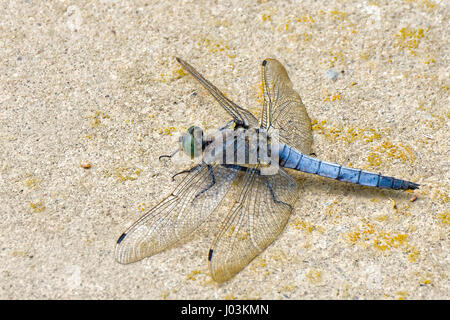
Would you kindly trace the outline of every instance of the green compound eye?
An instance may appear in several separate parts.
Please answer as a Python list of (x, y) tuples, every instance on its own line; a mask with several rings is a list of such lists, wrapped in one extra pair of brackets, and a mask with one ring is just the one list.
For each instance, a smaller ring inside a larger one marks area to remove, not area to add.
[(187, 131), (187, 133), (183, 135), (180, 139), (181, 148), (183, 152), (192, 158), (192, 159), (202, 154), (203, 138), (203, 132), (201, 128), (195, 126), (191, 126)]

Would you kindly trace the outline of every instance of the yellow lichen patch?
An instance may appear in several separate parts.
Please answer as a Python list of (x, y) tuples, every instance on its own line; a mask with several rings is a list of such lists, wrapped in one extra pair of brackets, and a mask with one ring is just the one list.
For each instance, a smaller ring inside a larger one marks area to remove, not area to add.
[(324, 102), (328, 101), (332, 101), (341, 100), (342, 97), (340, 93), (337, 93), (332, 95), (328, 93), (327, 93), (323, 99)]
[(137, 179), (140, 175), (142, 170), (141, 169), (126, 167), (119, 167), (104, 172), (105, 177), (115, 177), (121, 181), (122, 182), (129, 181), (133, 181)]
[(175, 69), (173, 69), (167, 73), (163, 72), (159, 73), (159, 78), (152, 79), (155, 81), (164, 83), (168, 83), (177, 80), (189, 74), (183, 70), (185, 69), (179, 67)]
[(161, 129), (160, 130), (160, 134), (162, 134), (172, 136), (173, 132), (176, 131), (175, 127), (171, 126), (172, 127)]
[(370, 128), (368, 129), (364, 128), (352, 127), (346, 129), (339, 127), (328, 127), (325, 120), (319, 121), (313, 118), (312, 123), (312, 130), (316, 131), (324, 136), (328, 139), (334, 142), (341, 140), (350, 143), (356, 140), (361, 140), (365, 142), (371, 142), (377, 140), (381, 138), (381, 134), (375, 130)]
[(365, 221), (361, 227), (354, 231), (346, 234), (346, 238), (352, 245), (359, 244), (366, 248), (372, 247), (374, 249), (384, 252), (388, 252), (395, 248), (407, 254), (408, 260), (413, 263), (416, 263), (420, 253), (415, 247), (408, 242), (408, 235), (404, 233), (394, 232), (387, 232), (374, 229), (376, 228), (372, 224), (366, 222)]
[(416, 263), (420, 253), (414, 246), (408, 246), (407, 250), (408, 254), (408, 260), (413, 263)]
[[(437, 189), (433, 191), (432, 198), (434, 200), (440, 201), (439, 202), (442, 204), (446, 204), (450, 202), (450, 198), (447, 192), (443, 190)], [(448, 186), (445, 186), (447, 190), (448, 190)]]
[(41, 201), (35, 203), (31, 202), (29, 203), (30, 207), (32, 210), (32, 211), (36, 213), (39, 212), (43, 211), (45, 208), (45, 207)]
[(437, 4), (432, 1), (428, 0), (404, 0), (405, 2), (410, 3), (414, 3), (419, 5), (425, 8), (426, 9), (433, 9), (436, 5)]
[(437, 218), (440, 223), (444, 225), (450, 226), (450, 211), (449, 211), (439, 214)]
[(280, 24), (276, 27), (276, 31), (281, 33), (284, 32), (290, 32), (294, 31), (294, 28), (292, 24), (291, 26), (291, 20), (287, 20), (286, 22)]
[(331, 10), (329, 13), (332, 19), (336, 21), (342, 21), (346, 18), (347, 14), (347, 13), (337, 10)]
[(272, 20), (271, 15), (269, 14), (262, 14), (261, 18), (263, 22), (271, 22)]
[(389, 250), (393, 248), (397, 248), (403, 245), (405, 242), (407, 238), (407, 234), (396, 234), (392, 235), (391, 233), (379, 232), (378, 232), (375, 239), (373, 241), (373, 247), (382, 251)]
[(317, 284), (321, 282), (322, 280), (322, 272), (319, 270), (315, 269), (311, 269), (306, 273), (306, 277), (310, 283), (315, 284)]
[(161, 292), (161, 298), (162, 300), (166, 300), (168, 297), (170, 293), (169, 291), (165, 291)]
[(328, 52), (330, 57), (328, 62), (330, 67), (334, 67), (336, 64), (344, 62), (343, 61), (343, 56), (342, 52), (338, 51), (333, 51), (331, 50)]
[(27, 256), (27, 252), (25, 251), (14, 251), (10, 254), (14, 257), (25, 257)]
[(341, 218), (338, 208), (339, 208), (339, 202), (336, 200), (331, 203), (331, 204), (326, 206), (325, 211), (328, 216), (332, 218), (335, 223)]
[(194, 270), (189, 274), (187, 275), (187, 279), (190, 280), (196, 280), (198, 275), (202, 273), (201, 272), (200, 270)]
[(296, 229), (301, 230), (305, 230), (310, 233), (315, 230), (315, 226), (311, 224), (308, 222), (304, 221), (300, 219), (296, 219), (296, 220), (292, 222), (292, 224)]
[(409, 294), (405, 291), (397, 291), (396, 294), (398, 300), (404, 300)]
[(400, 29), (399, 33), (394, 36), (395, 41), (394, 46), (399, 48), (401, 50), (407, 49), (412, 55), (416, 55), (415, 49), (417, 49), (420, 43), (420, 39), (424, 37), (424, 29), (420, 28), (416, 29), (408, 27), (405, 27)]
[(147, 206), (146, 205), (145, 203), (140, 203), (139, 205), (138, 203), (138, 207), (137, 205), (139, 211), (142, 212), (144, 212), (145, 211)]
[(263, 83), (261, 82), (257, 83), (259, 84), (253, 85), (253, 89), (255, 90), (257, 99), (257, 103), (262, 106), (264, 102), (264, 96)]
[(101, 125), (102, 124), (102, 120), (109, 119), (110, 119), (110, 116), (102, 111), (97, 110), (92, 112), (95, 114), (87, 116), (91, 119), (91, 121), (90, 123), (93, 128), (95, 128)]
[(197, 43), (198, 46), (202, 48), (206, 48), (212, 53), (222, 52), (226, 50), (230, 50), (230, 48), (226, 42), (222, 40), (218, 40), (207, 38), (206, 38), (199, 40)]
[(348, 240), (352, 243), (354, 244), (355, 243), (360, 240), (361, 234), (360, 232), (356, 231), (355, 232), (349, 233), (347, 233)]
[(25, 182), (26, 187), (34, 189), (38, 188), (39, 184), (42, 182), (42, 178), (39, 178), (32, 175), (28, 175), (28, 177)]
[(306, 15), (308, 16), (302, 16), (297, 18), (297, 22), (303, 23), (308, 25), (311, 29), (316, 20), (310, 15)]
[(369, 167), (374, 168), (378, 167), (387, 160), (392, 159), (399, 159), (403, 162), (408, 162), (413, 163), (415, 160), (415, 156), (411, 147), (405, 144), (399, 143), (394, 145), (391, 141), (384, 140), (381, 144), (375, 147), (371, 147), (373, 151), (369, 154), (367, 160), (369, 163)]
[(288, 292), (292, 292), (296, 290), (296, 286), (292, 285), (286, 285), (282, 287), (283, 288), (278, 289), (278, 293)]

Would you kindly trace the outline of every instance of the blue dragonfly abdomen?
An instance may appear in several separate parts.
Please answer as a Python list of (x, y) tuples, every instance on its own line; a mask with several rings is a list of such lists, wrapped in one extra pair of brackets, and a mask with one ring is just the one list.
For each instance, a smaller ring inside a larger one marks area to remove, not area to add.
[(279, 162), (282, 167), (288, 168), (329, 178), (341, 181), (367, 186), (399, 190), (417, 189), (420, 185), (409, 181), (408, 181), (369, 172), (359, 169), (344, 167), (340, 165), (323, 161), (303, 154), (294, 148), (284, 144), (280, 144), (279, 149)]

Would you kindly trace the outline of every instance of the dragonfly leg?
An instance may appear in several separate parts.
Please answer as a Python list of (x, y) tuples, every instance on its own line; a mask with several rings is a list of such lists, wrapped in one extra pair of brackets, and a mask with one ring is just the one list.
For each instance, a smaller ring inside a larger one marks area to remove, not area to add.
[(292, 209), (292, 206), (289, 204), (280, 200), (278, 200), (268, 179), (266, 177), (265, 179), (265, 183), (271, 194), (273, 201), (278, 204), (282, 204), (286, 205), (290, 208)]
[(198, 193), (195, 197), (196, 198), (200, 196), (202, 194), (207, 191), (212, 187), (213, 187), (216, 182), (215, 177), (213, 172), (212, 167), (211, 165), (207, 165), (209, 173), (211, 180), (211, 184), (209, 185), (204, 189)]
[[(292, 206), (289, 204), (277, 199), (272, 187), (272, 186), (267, 178), (264, 178), (265, 183), (271, 195), (274, 202), (278, 204), (283, 204), (289, 206), (292, 210)], [(229, 164), (223, 164), (221, 165), (225, 167), (242, 171), (246, 171), (250, 169), (249, 168), (237, 165)], [(261, 176), (261, 174), (260, 170), (256, 169), (252, 169), (250, 170), (255, 170), (257, 174)]]
[(169, 158), (169, 159), (173, 157), (177, 152), (179, 152), (180, 149), (175, 150), (172, 154), (168, 155), (163, 155), (159, 156), (159, 160), (160, 162), (162, 158)]
[(192, 172), (201, 166), (201, 164), (200, 164), (198, 165), (197, 165), (189, 169), (181, 171), (177, 173), (172, 176), (172, 180), (175, 180), (175, 177), (181, 174), (187, 173), (191, 173)]

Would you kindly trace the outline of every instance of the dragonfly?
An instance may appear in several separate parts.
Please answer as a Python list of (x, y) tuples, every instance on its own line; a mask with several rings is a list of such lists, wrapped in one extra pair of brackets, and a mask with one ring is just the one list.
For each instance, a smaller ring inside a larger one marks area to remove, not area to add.
[[(274, 59), (265, 59), (262, 63), (263, 106), (261, 116), (259, 120), (249, 111), (233, 102), (186, 61), (176, 58), (179, 64), (193, 76), (215, 99), (232, 118), (213, 135), (205, 134), (200, 127), (191, 126), (179, 139), (179, 149), (192, 158), (201, 157), (201, 161), (191, 168), (176, 174), (186, 174), (183, 179), (171, 194), (146, 213), (121, 235), (116, 244), (116, 260), (123, 264), (132, 263), (151, 256), (173, 247), (193, 235), (218, 207), (233, 185), (240, 191), (232, 194), (232, 204), (217, 231), (208, 252), (208, 264), (212, 280), (221, 283), (230, 279), (243, 269), (278, 237), (286, 225), (300, 194), (298, 182), (288, 171), (293, 170), (369, 187), (403, 190), (417, 189), (420, 184), (320, 160), (312, 154), (312, 133), (311, 120), (299, 95), (295, 90), (286, 70), (280, 62)], [(269, 166), (276, 167), (275, 173), (268, 174), (263, 171)], [(276, 134), (276, 144), (270, 139)]]

